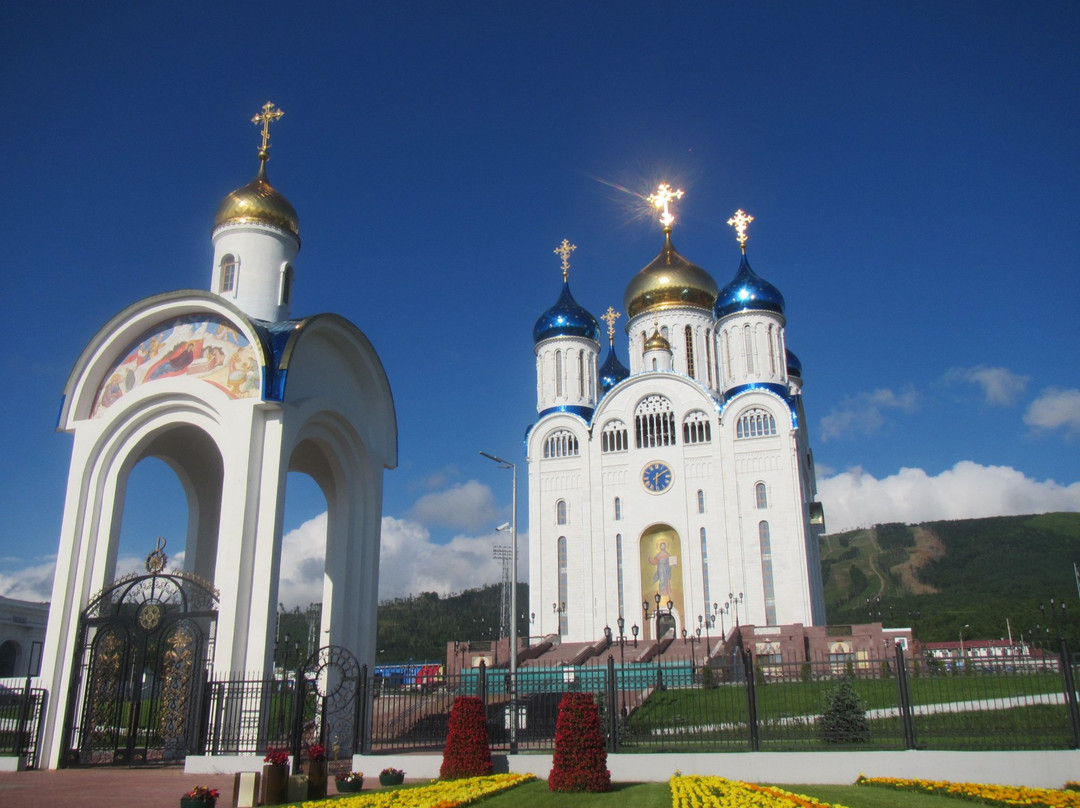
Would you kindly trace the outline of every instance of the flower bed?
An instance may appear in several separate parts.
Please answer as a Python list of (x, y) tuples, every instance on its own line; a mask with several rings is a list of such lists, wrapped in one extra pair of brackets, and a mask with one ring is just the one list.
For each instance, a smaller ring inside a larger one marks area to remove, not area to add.
[(1022, 805), (1034, 808), (1080, 808), (1080, 792), (1073, 791), (998, 785), (896, 778), (869, 778), (859, 775), (856, 785), (870, 785), (923, 793), (935, 793), (964, 798), (990, 805), (1009, 806)]
[(382, 791), (348, 797), (305, 802), (302, 808), (455, 808), (470, 805), (486, 797), (534, 779), (533, 775), (513, 773), (442, 782), (435, 782), (430, 785)]
[[(790, 793), (778, 788), (762, 786), (730, 780), (717, 776), (677, 776), (668, 781), (672, 796), (672, 808), (794, 808), (830, 808), (829, 804), (820, 802), (811, 798)], [(838, 805), (831, 808), (844, 808)]]

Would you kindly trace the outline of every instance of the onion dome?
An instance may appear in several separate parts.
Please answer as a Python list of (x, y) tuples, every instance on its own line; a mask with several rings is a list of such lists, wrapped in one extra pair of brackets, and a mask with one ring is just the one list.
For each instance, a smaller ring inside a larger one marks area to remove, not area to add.
[(802, 366), (801, 362), (795, 354), (789, 350), (785, 349), (786, 357), (786, 367), (788, 376), (801, 379), (802, 377)]
[(644, 346), (644, 352), (659, 350), (671, 352), (671, 347), (668, 341), (659, 331), (654, 329), (654, 333), (646, 342)]
[(785, 304), (782, 294), (771, 284), (758, 276), (751, 268), (744, 251), (739, 268), (733, 281), (723, 288), (716, 299), (714, 314), (718, 318), (741, 311), (752, 310), (767, 310), (783, 315)]
[(625, 292), (624, 303), (628, 318), (632, 318), (643, 312), (690, 306), (711, 310), (716, 300), (717, 286), (713, 278), (702, 268), (688, 261), (676, 251), (672, 244), (670, 228), (665, 228), (665, 244), (659, 255), (632, 279)]
[(299, 218), (295, 209), (287, 199), (270, 184), (267, 178), (265, 159), (261, 159), (258, 174), (252, 181), (228, 194), (219, 206), (215, 216), (214, 228), (229, 224), (261, 223), (289, 232), (299, 240)]
[(534, 344), (555, 337), (574, 337), (587, 339), (598, 343), (600, 335), (599, 323), (591, 314), (577, 303), (570, 292), (568, 282), (564, 280), (562, 291), (556, 303), (539, 318), (534, 327)]
[(610, 344), (608, 355), (599, 371), (599, 379), (602, 391), (606, 393), (608, 391), (623, 380), (629, 377), (630, 372), (626, 367), (622, 365), (615, 352), (614, 345)]

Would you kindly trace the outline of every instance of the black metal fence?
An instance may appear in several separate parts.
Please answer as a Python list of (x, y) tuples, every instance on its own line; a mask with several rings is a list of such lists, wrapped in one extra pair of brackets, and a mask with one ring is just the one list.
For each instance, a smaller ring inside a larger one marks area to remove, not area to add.
[(22, 757), (27, 768), (37, 768), (38, 742), (46, 703), (47, 693), (44, 689), (32, 687), (28, 679), (20, 688), (0, 685), (0, 755)]

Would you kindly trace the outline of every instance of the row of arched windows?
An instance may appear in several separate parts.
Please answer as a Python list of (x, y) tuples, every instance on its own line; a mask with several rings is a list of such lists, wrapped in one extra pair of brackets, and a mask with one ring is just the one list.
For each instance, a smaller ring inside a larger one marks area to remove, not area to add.
[(575, 456), (579, 455), (579, 443), (575, 434), (569, 430), (559, 430), (551, 434), (545, 441), (543, 453), (544, 458), (557, 458)]
[[(224, 295), (235, 293), (237, 288), (240, 263), (236, 257), (231, 253), (223, 256), (219, 263), (219, 294)], [(294, 278), (294, 270), (291, 264), (287, 263), (282, 266), (279, 291), (279, 304), (289, 306)]]
[(772, 414), (761, 408), (753, 408), (739, 418), (736, 425), (736, 439), (777, 435), (776, 421)]

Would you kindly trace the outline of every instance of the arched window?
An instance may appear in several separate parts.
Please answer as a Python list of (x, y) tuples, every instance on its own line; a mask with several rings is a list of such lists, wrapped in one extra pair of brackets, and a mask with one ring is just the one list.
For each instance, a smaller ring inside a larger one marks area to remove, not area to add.
[(579, 456), (579, 443), (577, 438), (571, 431), (563, 429), (555, 431), (545, 441), (543, 454), (544, 458), (557, 458)]
[(614, 497), (614, 519), (617, 521), (621, 520), (622, 514), (621, 497)]
[(705, 514), (705, 494), (704, 490), (700, 489), (697, 492), (697, 505), (699, 514)]
[(736, 426), (736, 439), (777, 435), (776, 421), (770, 412), (761, 408), (753, 408), (740, 416)]
[(584, 351), (577, 351), (577, 358), (578, 390), (578, 398), (584, 398), (585, 394), (585, 380), (584, 357)]
[(771, 558), (771, 544), (769, 523), (762, 520), (759, 524), (759, 541), (761, 557), (761, 563), (763, 590), (765, 602), (766, 625), (777, 625), (776, 614), (772, 559)]
[(707, 545), (706, 529), (703, 526), (700, 530), (700, 539), (702, 563), (702, 574), (704, 601), (706, 605), (711, 602)]
[(291, 264), (285, 263), (282, 273), (281, 302), (282, 305), (289, 305), (290, 301), (294, 278), (294, 271)]
[(624, 589), (623, 566), (623, 550), (621, 534), (616, 534), (617, 565), (618, 610), (621, 616), (624, 612)]
[(559, 537), (557, 542), (558, 562), (558, 599), (556, 607), (559, 615), (559, 636), (565, 636), (568, 632), (568, 618), (566, 610), (566, 605), (568, 586), (568, 562), (567, 541), (566, 537)]
[(706, 334), (705, 343), (705, 356), (707, 379), (707, 384), (709, 388), (714, 388), (713, 373), (713, 369), (712, 348), (711, 348), (713, 332), (709, 329)]
[(219, 293), (223, 294), (235, 291), (236, 281), (237, 262), (233, 254), (227, 254), (221, 258), (220, 267), (220, 272)]
[(601, 445), (602, 453), (621, 452), (628, 450), (627, 430), (625, 423), (620, 420), (613, 420), (604, 425), (601, 435)]
[(749, 375), (754, 373), (753, 337), (751, 327), (747, 325), (743, 328), (744, 342), (744, 349), (746, 370)]
[(561, 349), (555, 352), (555, 387), (556, 397), (563, 397), (563, 357)]
[(694, 379), (695, 376), (694, 354), (693, 345), (693, 331), (691, 326), (687, 325), (684, 330), (685, 347), (687, 360), (687, 375)]
[(776, 359), (777, 353), (775, 343), (775, 330), (773, 325), (769, 325), (768, 330), (768, 342), (770, 358), (770, 369), (772, 374), (776, 375)]
[(556, 525), (563, 525), (567, 524), (567, 505), (565, 501), (560, 499), (556, 503)]
[(766, 485), (762, 482), (758, 482), (755, 486), (755, 496), (756, 508), (760, 509), (764, 509), (768, 507)]
[(711, 441), (711, 425), (710, 420), (707, 414), (701, 411), (692, 411), (685, 419), (683, 423), (683, 435), (685, 444), (707, 443)]
[(676, 444), (675, 420), (670, 400), (663, 396), (653, 395), (643, 400), (638, 406), (635, 412), (636, 448), (648, 448), (660, 446), (672, 445)]

